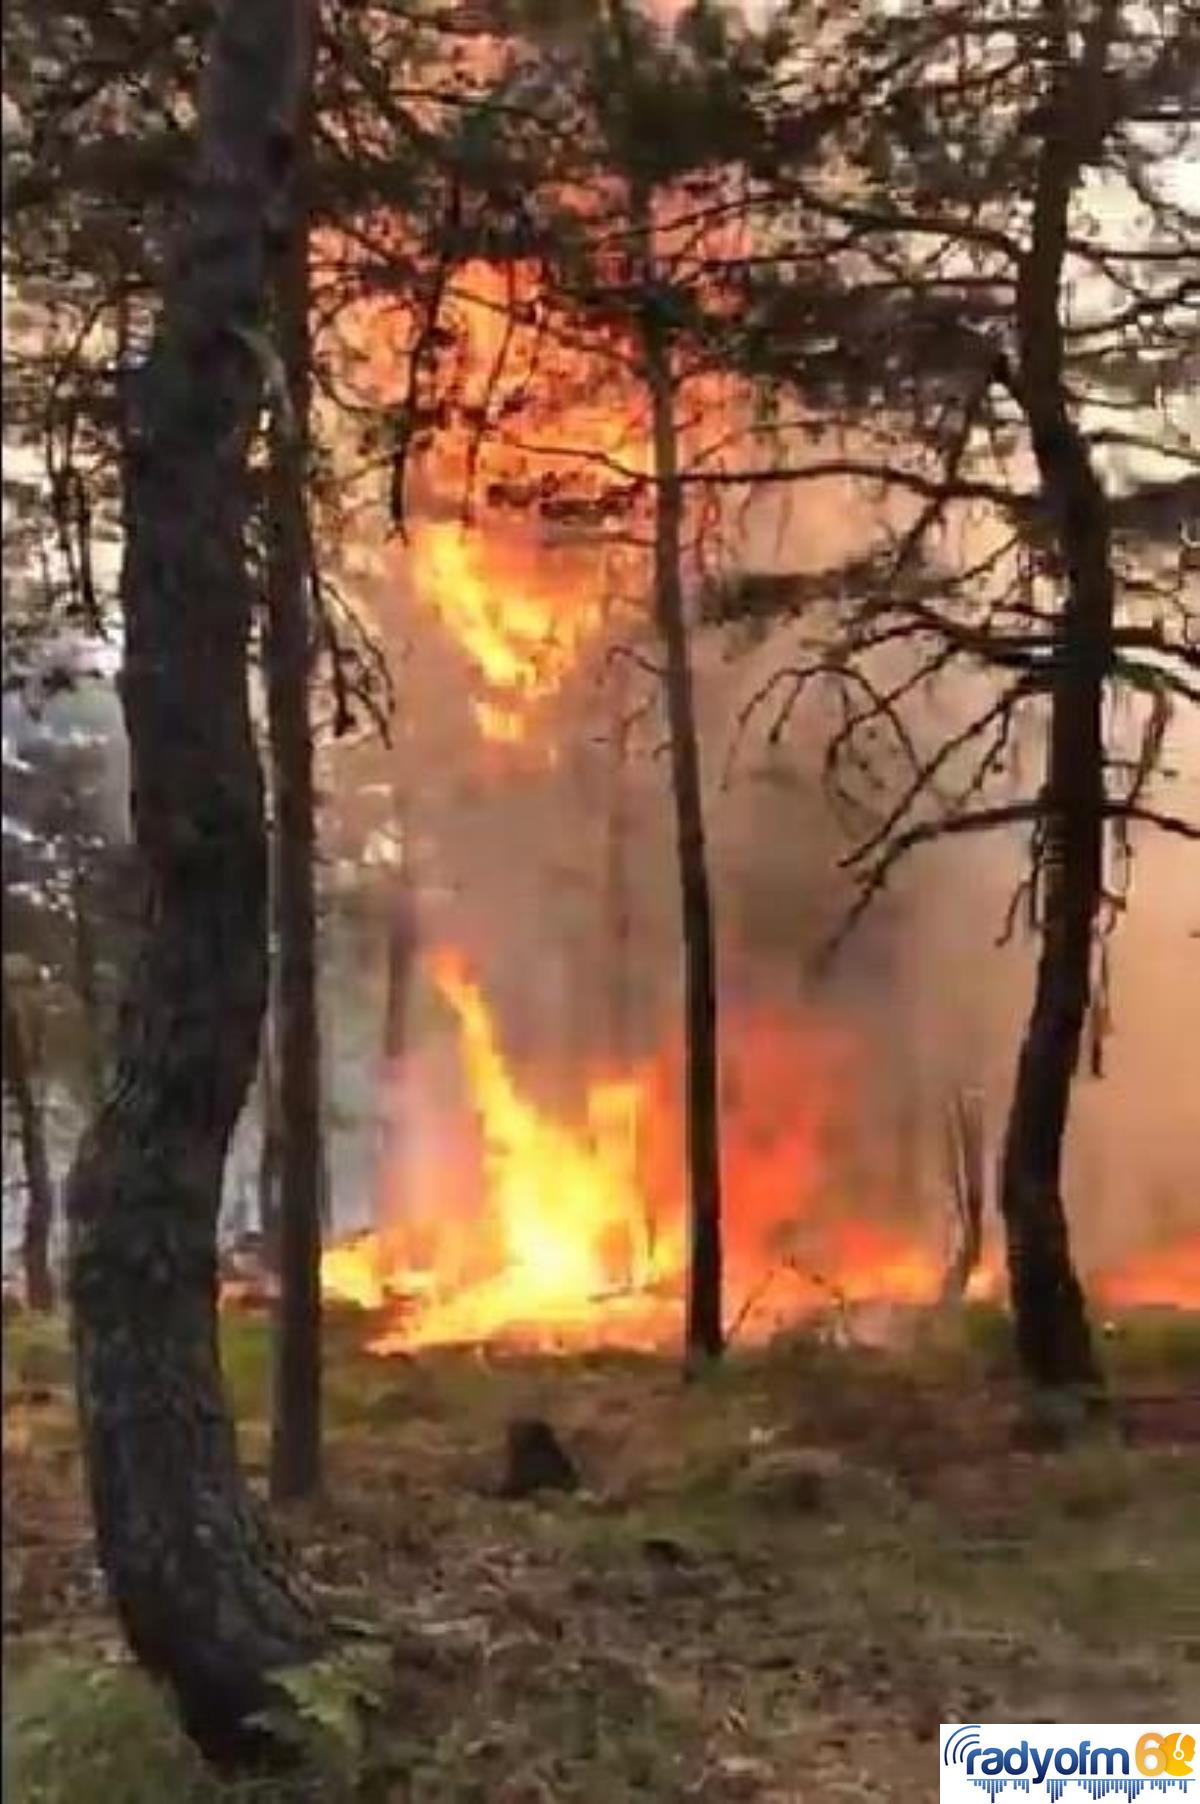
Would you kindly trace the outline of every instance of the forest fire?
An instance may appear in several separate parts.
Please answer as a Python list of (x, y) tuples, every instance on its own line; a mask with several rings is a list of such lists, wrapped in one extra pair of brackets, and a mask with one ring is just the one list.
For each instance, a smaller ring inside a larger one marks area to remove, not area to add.
[[(606, 530), (613, 511), (631, 506), (649, 462), (648, 437), (636, 388), (608, 346), (560, 342), (546, 328), (543, 274), (536, 263), (501, 271), (481, 262), (467, 262), (440, 298), (436, 353), (423, 360), (421, 328), (368, 295), (338, 312), (336, 354), (346, 387), (371, 405), (390, 404), (408, 412), (417, 406), (417, 386), (426, 412), (439, 418), (439, 430), (415, 434), (406, 462), (405, 531), (394, 547), (396, 576), (446, 631), (471, 666), (471, 712), (485, 741), (525, 745), (536, 707), (561, 689), (586, 646), (603, 632), (635, 552)], [(338, 241), (329, 254), (354, 259), (353, 247)]]
[(1109, 1307), (1124, 1308), (1170, 1304), (1183, 1308), (1200, 1310), (1200, 1234), (1195, 1233), (1131, 1257), (1119, 1267), (1102, 1271), (1095, 1280), (1094, 1288), (1100, 1300)]
[[(666, 1054), (620, 1074), (597, 1072), (588, 1079), (576, 1118), (562, 1119), (533, 1101), (509, 1066), (485, 998), (457, 953), (441, 952), (433, 961), (433, 982), (456, 1019), (463, 1069), (480, 1133), (480, 1198), (474, 1210), (422, 1217), (329, 1249), (322, 1265), (326, 1295), (386, 1314), (372, 1349), (381, 1355), (431, 1345), (503, 1340), (542, 1347), (608, 1343), (652, 1347), (678, 1340), (686, 1253), (676, 1096), (677, 1055)], [(745, 1338), (759, 1338), (783, 1321), (837, 1303), (931, 1301), (941, 1272), (939, 1256), (909, 1235), (865, 1220), (818, 1219), (824, 1115), (837, 1078), (838, 1048), (815, 1033), (809, 1040), (772, 1019), (748, 1015), (735, 1031), (727, 1075), (728, 1309)], [(753, 1064), (754, 1084), (739, 1083), (739, 1056)]]
[[(525, 739), (527, 706), (555, 692), (574, 663), (581, 648), (603, 623), (603, 601), (587, 584), (592, 572), (547, 571), (544, 555), (524, 530), (478, 532), (456, 521), (421, 521), (414, 524), (409, 549), (409, 568), (414, 589), (421, 602), (436, 612), (477, 670), (484, 693), (472, 698), (472, 711), (485, 739), (515, 743)], [(572, 593), (571, 574), (585, 577), (583, 587), (574, 585), (575, 605), (563, 607), (564, 594)]]
[[(645, 593), (645, 572), (627, 529), (643, 501), (649, 449), (638, 386), (606, 340), (555, 339), (536, 267), (499, 271), (467, 263), (443, 296), (438, 357), (427, 373), (430, 396), (439, 395), (439, 432), (413, 440), (402, 578), (469, 664), (468, 705), (481, 738), (555, 765), (559, 749), (538, 710), (563, 690), (591, 647), (613, 641), (613, 606)], [(433, 961), (433, 983), (455, 1018), (478, 1148), (475, 1193), (464, 1199), (435, 1171), (405, 1196), (403, 1221), (328, 1250), (322, 1263), (325, 1293), (381, 1315), (374, 1352), (504, 1339), (539, 1345), (674, 1345), (680, 1334), (687, 1251), (682, 1154), (683, 1059), (677, 1044), (620, 1068), (580, 1071), (576, 1107), (557, 1111), (538, 1099), (509, 1063), (484, 995), (459, 954), (444, 952)], [(867, 1195), (834, 1174), (823, 1141), (825, 1127), (851, 1094), (832, 1038), (786, 1020), (735, 1012), (724, 1024), (722, 1103), (727, 1319), (747, 1339), (818, 1309), (883, 1301), (913, 1306), (934, 1303), (943, 1282), (946, 1250), (939, 1230), (879, 1225), (916, 1197)], [(1193, 1240), (1093, 1275), (1089, 1287), (1105, 1306), (1200, 1302), (1200, 1242)], [(414, 352), (389, 315), (366, 302), (359, 318), (360, 377), (374, 393), (404, 393)], [(988, 1297), (1000, 1291), (999, 1262), (991, 1255), (974, 1275), (969, 1294)], [(718, 417), (725, 402), (714, 390), (708, 412)]]
[[(624, 1070), (589, 1073), (578, 1110), (560, 1115), (538, 1103), (510, 1065), (484, 994), (457, 950), (441, 950), (430, 963), (434, 986), (455, 1019), (462, 1068), (478, 1133), (478, 1189), (465, 1208), (449, 1183), (452, 1206), (442, 1209), (438, 1173), (419, 1189), (417, 1209), (403, 1220), (328, 1248), (321, 1263), (324, 1295), (380, 1317), (371, 1351), (383, 1356), (435, 1346), (493, 1343), (548, 1350), (604, 1345), (654, 1349), (679, 1343), (686, 1258), (676, 1048)], [(827, 1136), (850, 1077), (845, 1048), (824, 1027), (803, 1031), (775, 1016), (747, 1011), (732, 1022), (724, 1083), (726, 1204), (727, 1318), (739, 1339), (753, 1342), (814, 1314), (879, 1304), (921, 1307), (937, 1301), (946, 1261), (935, 1232), (922, 1235), (839, 1209), (829, 1182)], [(1094, 1274), (1089, 1288), (1106, 1307), (1200, 1306), (1200, 1240), (1195, 1235)], [(969, 1286), (970, 1297), (991, 1297), (1000, 1291), (999, 1266), (989, 1255)]]

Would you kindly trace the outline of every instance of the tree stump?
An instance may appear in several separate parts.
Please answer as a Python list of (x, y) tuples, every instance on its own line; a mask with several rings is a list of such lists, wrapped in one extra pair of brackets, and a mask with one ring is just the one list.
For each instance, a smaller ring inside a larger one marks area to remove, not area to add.
[(574, 1491), (579, 1486), (579, 1473), (549, 1423), (539, 1417), (513, 1419), (508, 1425), (506, 1449), (506, 1467), (499, 1494), (506, 1499), (521, 1500), (543, 1491)]

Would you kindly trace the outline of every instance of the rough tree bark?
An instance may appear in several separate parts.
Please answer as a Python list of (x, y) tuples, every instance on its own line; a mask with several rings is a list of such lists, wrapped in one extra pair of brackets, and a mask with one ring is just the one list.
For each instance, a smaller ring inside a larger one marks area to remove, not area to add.
[(3, 981), (3, 1043), (4, 1081), (16, 1120), (26, 1183), (26, 1203), (22, 1235), (22, 1258), (27, 1306), (33, 1311), (48, 1312), (54, 1307), (55, 1296), (49, 1256), (49, 1242), (54, 1210), (54, 1193), (50, 1170), (43, 1111), (35, 1086), (34, 1073), (23, 1023), (5, 977)]
[(1036, 185), (1030, 245), (1019, 272), (1017, 297), (1018, 395), (1029, 425), (1043, 494), (1054, 526), (1066, 584), (1050, 693), (1049, 745), (1044, 793), (1046, 832), (1041, 939), (1032, 1005), (1021, 1047), (1002, 1155), (1000, 1192), (1018, 1350), (1026, 1374), (1038, 1388), (1098, 1387), (1099, 1376), (1083, 1293), (1072, 1263), (1062, 1189), (1063, 1155), (1073, 1084), (1089, 1008), (1094, 937), (1103, 892), (1106, 785), (1103, 700), (1112, 660), (1115, 603), (1108, 506), (1084, 438), (1070, 414), (1065, 383), (1061, 291), (1070, 206), (1085, 151), (1079, 135), (1098, 116), (1090, 103), (1104, 64), (1116, 11), (1115, 0), (1105, 0), (1088, 31), (1081, 59), (1072, 66), (1059, 4), (1046, 7), (1056, 57)]
[(320, 1272), (323, 1178), (319, 1027), (316, 1002), (315, 807), (310, 696), (312, 628), (306, 501), (311, 366), (307, 199), (309, 112), (306, 106), (298, 139), (294, 192), (304, 203), (294, 205), (286, 236), (278, 246), (273, 275), (274, 319), (284, 387), (273, 410), (268, 481), (267, 614), (264, 651), (273, 801), (271, 906), (276, 963), (273, 985), (274, 1126), (278, 1134), (277, 1202), (278, 1294), (270, 1470), (270, 1493), (277, 1502), (311, 1496), (319, 1487), (321, 1472), (321, 1313)]
[(127, 1637), (140, 1661), (175, 1690), (186, 1727), (213, 1758), (239, 1755), (260, 1740), (248, 1719), (275, 1696), (271, 1674), (314, 1655), (325, 1636), (282, 1564), (241, 1472), (218, 1360), (216, 1235), (223, 1165), (233, 1127), (253, 1077), (265, 995), (266, 865), (262, 789), (247, 692), (247, 643), (252, 604), (243, 546), (251, 498), (247, 462), (262, 399), (269, 240), (286, 224), (312, 25), (310, 0), (229, 0), (218, 15), (200, 99), (196, 183), (178, 233), (150, 359), (136, 379), (125, 471), (123, 704), (130, 747), (132, 815), (146, 898), (141, 941), (128, 978), (106, 1098), (81, 1143), (68, 1184), (71, 1304), (82, 1440), (101, 1564)]

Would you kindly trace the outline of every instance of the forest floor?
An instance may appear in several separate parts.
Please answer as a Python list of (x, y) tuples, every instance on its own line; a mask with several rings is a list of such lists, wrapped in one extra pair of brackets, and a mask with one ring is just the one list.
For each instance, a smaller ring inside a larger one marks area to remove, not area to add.
[[(286, 1517), (284, 1533), (329, 1614), (383, 1635), (389, 1660), (376, 1670), (367, 1741), (344, 1752), (345, 1787), (328, 1774), (308, 1795), (433, 1804), (622, 1804), (631, 1799), (733, 1804), (936, 1798), (939, 1720), (1130, 1721), (1194, 1717), (1200, 1697), (1200, 1316), (1165, 1312), (1122, 1323), (1106, 1345), (1126, 1432), (1062, 1450), (1025, 1445), (995, 1318), (981, 1314), (901, 1355), (831, 1348), (812, 1336), (730, 1359), (725, 1369), (686, 1385), (669, 1360), (611, 1354), (540, 1359), (461, 1353), (373, 1360), (352, 1320), (333, 1322), (329, 1333), (327, 1500)], [(5, 1327), (4, 1480), (5, 1782), (18, 1804), (200, 1804), (295, 1795), (270, 1782), (224, 1788), (199, 1769), (157, 1699), (125, 1663), (92, 1566), (79, 1474), (62, 1326), (21, 1319)], [(507, 1422), (532, 1413), (550, 1420), (582, 1473), (580, 1490), (519, 1502), (497, 1496)], [(224, 1353), (249, 1469), (261, 1478), (266, 1458), (268, 1332), (260, 1319), (228, 1317)]]

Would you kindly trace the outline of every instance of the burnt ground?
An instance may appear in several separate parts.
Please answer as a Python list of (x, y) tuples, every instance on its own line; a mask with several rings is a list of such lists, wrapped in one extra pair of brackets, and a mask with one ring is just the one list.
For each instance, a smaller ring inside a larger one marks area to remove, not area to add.
[[(896, 1356), (823, 1346), (815, 1336), (730, 1360), (726, 1369), (685, 1386), (672, 1361), (614, 1354), (539, 1359), (450, 1352), (380, 1362), (361, 1352), (362, 1325), (340, 1319), (330, 1329), (328, 1497), (283, 1524), (297, 1564), (361, 1650), (307, 1702), (328, 1768), (313, 1794), (441, 1804), (623, 1804), (623, 1800), (785, 1801), (936, 1798), (939, 1720), (1141, 1720), (1195, 1715), (1200, 1695), (1200, 1317), (1164, 1313), (1124, 1323), (1109, 1341), (1119, 1430), (1064, 1449), (1025, 1431), (994, 1317), (979, 1315)], [(4, 1432), (6, 1775), (29, 1804), (142, 1804), (293, 1795), (262, 1785), (223, 1789), (197, 1769), (158, 1702), (126, 1667), (91, 1566), (61, 1329), (18, 1322), (7, 1327)], [(265, 1469), (267, 1336), (261, 1320), (229, 1319), (225, 1351), (249, 1466)], [(514, 1498), (504, 1484), (509, 1424), (534, 1417), (550, 1423), (578, 1474), (578, 1486)]]

